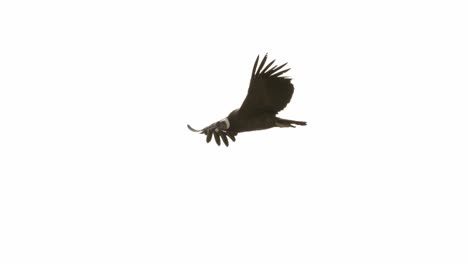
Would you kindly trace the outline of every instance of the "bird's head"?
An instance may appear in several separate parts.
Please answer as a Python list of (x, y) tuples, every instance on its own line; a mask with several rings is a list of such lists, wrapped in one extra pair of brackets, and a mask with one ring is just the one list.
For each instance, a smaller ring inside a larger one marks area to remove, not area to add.
[(200, 130), (197, 130), (188, 125), (187, 126), (191, 131), (201, 133), (199, 134), (204, 134), (207, 136), (206, 140), (208, 144), (211, 140), (214, 135), (215, 140), (218, 145), (220, 145), (221, 139), (226, 146), (229, 146), (229, 142), (227, 138), (228, 136), (234, 143), (236, 133), (233, 133), (227, 130), (230, 128), (230, 122), (228, 118), (224, 118)]

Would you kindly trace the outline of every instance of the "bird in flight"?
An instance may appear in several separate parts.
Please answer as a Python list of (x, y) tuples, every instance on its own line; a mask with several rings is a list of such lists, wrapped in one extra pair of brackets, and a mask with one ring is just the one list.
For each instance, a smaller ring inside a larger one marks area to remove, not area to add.
[(291, 69), (283, 69), (286, 64), (273, 66), (275, 59), (266, 65), (268, 53), (266, 54), (258, 66), (259, 58), (258, 55), (253, 67), (250, 83), (247, 95), (243, 103), (240, 108), (232, 111), (227, 117), (208, 126), (200, 130), (196, 130), (187, 124), (188, 129), (194, 132), (206, 135), (207, 144), (212, 140), (213, 136), (218, 146), (220, 145), (222, 140), (225, 145), (229, 146), (228, 136), (234, 142), (238, 133), (267, 129), (275, 127), (294, 127), (297, 125), (305, 126), (307, 122), (283, 119), (276, 116), (280, 111), (284, 109), (291, 99), (294, 91), (294, 87), (289, 77), (281, 76)]

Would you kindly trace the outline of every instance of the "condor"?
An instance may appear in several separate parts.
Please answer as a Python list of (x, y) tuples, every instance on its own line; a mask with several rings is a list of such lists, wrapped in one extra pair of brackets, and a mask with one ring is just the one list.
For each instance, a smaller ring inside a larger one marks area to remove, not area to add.
[(291, 99), (294, 91), (294, 87), (289, 77), (281, 76), (291, 69), (283, 69), (287, 63), (277, 66), (270, 67), (274, 64), (275, 60), (272, 61), (265, 66), (268, 54), (266, 54), (258, 66), (259, 58), (258, 55), (253, 67), (250, 84), (246, 98), (240, 108), (233, 111), (225, 118), (206, 127), (200, 130), (196, 130), (189, 125), (186, 126), (192, 131), (206, 135), (206, 140), (208, 144), (213, 137), (219, 146), (222, 140), (225, 145), (229, 146), (228, 136), (234, 142), (238, 133), (258, 130), (262, 130), (277, 127), (294, 127), (297, 125), (305, 126), (307, 122), (283, 119), (276, 116), (280, 111), (284, 109)]

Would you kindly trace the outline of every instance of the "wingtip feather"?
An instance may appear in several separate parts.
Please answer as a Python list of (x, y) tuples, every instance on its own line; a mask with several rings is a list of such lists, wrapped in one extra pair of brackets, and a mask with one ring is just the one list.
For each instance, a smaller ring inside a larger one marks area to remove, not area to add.
[(259, 56), (261, 55), (258, 55), (255, 61), (252, 72), (252, 78), (254, 77), (256, 72), (259, 59)]
[(262, 60), (259, 67), (258, 68), (256, 73), (255, 73), (256, 75), (260, 74), (261, 70), (262, 72), (263, 66), (264, 66), (268, 56), (268, 53), (267, 53)]

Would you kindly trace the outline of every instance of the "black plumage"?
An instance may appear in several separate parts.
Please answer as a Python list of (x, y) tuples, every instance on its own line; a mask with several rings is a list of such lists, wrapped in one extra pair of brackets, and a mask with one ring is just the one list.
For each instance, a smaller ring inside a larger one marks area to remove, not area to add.
[(306, 122), (283, 119), (276, 116), (279, 112), (285, 108), (290, 101), (294, 92), (294, 88), (290, 78), (281, 76), (291, 69), (283, 69), (287, 63), (269, 68), (274, 64), (275, 60), (272, 61), (265, 66), (267, 59), (266, 54), (258, 66), (259, 56), (257, 57), (253, 67), (250, 83), (247, 95), (243, 103), (240, 108), (233, 111), (225, 118), (208, 126), (201, 130), (194, 129), (189, 125), (187, 125), (191, 131), (198, 132), (206, 135), (206, 140), (208, 144), (214, 136), (216, 142), (219, 146), (222, 140), (225, 145), (229, 146), (228, 136), (234, 143), (236, 134), (244, 132), (267, 129), (275, 127), (295, 127), (295, 125), (306, 125)]

